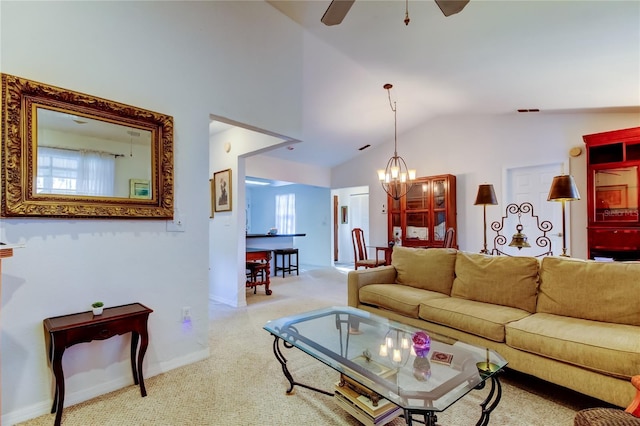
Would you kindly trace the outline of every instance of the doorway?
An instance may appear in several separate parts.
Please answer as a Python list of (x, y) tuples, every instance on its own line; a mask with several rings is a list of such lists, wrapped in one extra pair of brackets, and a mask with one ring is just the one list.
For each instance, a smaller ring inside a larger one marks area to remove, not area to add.
[(362, 186), (332, 190), (334, 221), (333, 255), (334, 263), (349, 264), (355, 263), (351, 233), (352, 228), (363, 228), (368, 243), (369, 229), (369, 196), (368, 187)]
[[(505, 189), (502, 202), (504, 208), (500, 215), (506, 215), (506, 206), (511, 203), (520, 204), (526, 202), (532, 203), (533, 209), (533, 214), (538, 216), (538, 222), (551, 221), (552, 229), (547, 234), (551, 241), (551, 250), (555, 256), (562, 253), (562, 214), (561, 203), (547, 201), (549, 190), (554, 176), (562, 174), (566, 165), (561, 162), (541, 165), (505, 169), (504, 175)], [(515, 256), (537, 256), (549, 249), (545, 247), (541, 247), (536, 244), (536, 238), (542, 235), (534, 218), (529, 214), (523, 214), (520, 218), (523, 229), (523, 233), (527, 235), (530, 248), (520, 250), (506, 246), (499, 248), (505, 253)], [(518, 223), (518, 216), (510, 214), (505, 221), (503, 232), (509, 243)], [(569, 239), (569, 228), (567, 224), (567, 246)], [(567, 209), (567, 218), (571, 216)], [(570, 208), (567, 202), (566, 209)]]

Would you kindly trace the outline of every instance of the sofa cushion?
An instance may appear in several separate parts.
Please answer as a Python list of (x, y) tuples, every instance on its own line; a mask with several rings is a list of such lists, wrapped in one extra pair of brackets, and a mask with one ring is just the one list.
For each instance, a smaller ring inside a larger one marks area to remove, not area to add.
[(444, 298), (449, 297), (441, 293), (419, 289), (409, 286), (394, 284), (371, 284), (362, 287), (359, 292), (360, 302), (366, 304), (390, 310), (412, 318), (418, 318), (419, 304), (424, 300), (428, 300), (434, 298)]
[(569, 258), (547, 257), (542, 260), (540, 272), (540, 292), (538, 298), (537, 311), (540, 312), (613, 323), (635, 325), (640, 325), (640, 306), (637, 302), (640, 291), (640, 262), (596, 262)]
[(422, 301), (420, 305), (419, 318), (453, 328), (499, 342), (505, 342), (505, 324), (527, 316), (531, 314), (521, 309), (450, 297), (448, 298), (440, 298)]
[(640, 363), (640, 341), (638, 328), (634, 326), (601, 322), (561, 316), (545, 313), (537, 313), (506, 325), (506, 344), (511, 347), (589, 369), (628, 379), (632, 376), (638, 374), (638, 367)]
[(392, 265), (396, 268), (397, 274), (396, 282), (405, 285), (428, 290), (440, 292), (448, 296), (450, 294), (454, 276), (454, 267), (456, 260), (456, 249), (440, 248), (423, 249), (395, 246), (392, 255)]
[(451, 296), (521, 309), (531, 313), (535, 312), (538, 277), (538, 260), (533, 257), (492, 256), (462, 252), (458, 252), (455, 267), (455, 276)]

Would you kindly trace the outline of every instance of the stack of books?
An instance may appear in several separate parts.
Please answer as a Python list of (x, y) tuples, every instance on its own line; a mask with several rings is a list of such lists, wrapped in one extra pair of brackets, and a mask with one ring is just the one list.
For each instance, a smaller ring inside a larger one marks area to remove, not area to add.
[(376, 394), (372, 391), (354, 382), (342, 374), (340, 382), (336, 383), (335, 387), (334, 398), (337, 404), (366, 426), (381, 426), (386, 424), (403, 413), (401, 408)]

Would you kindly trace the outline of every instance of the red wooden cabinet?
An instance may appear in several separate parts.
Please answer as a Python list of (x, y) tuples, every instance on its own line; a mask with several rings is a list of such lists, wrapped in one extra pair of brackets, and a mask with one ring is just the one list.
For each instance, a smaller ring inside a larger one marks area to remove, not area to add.
[(588, 219), (588, 258), (607, 257), (617, 260), (640, 260), (640, 219), (639, 215), (640, 149), (640, 127), (625, 129), (583, 136), (587, 151), (587, 187)]
[[(389, 241), (394, 241), (399, 237), (403, 246), (418, 247), (442, 247), (446, 230), (453, 227), (457, 236), (456, 209), (456, 179), (454, 175), (447, 174), (434, 176), (416, 178), (407, 195), (398, 200), (388, 197), (388, 235)], [(454, 246), (458, 245), (454, 241)]]

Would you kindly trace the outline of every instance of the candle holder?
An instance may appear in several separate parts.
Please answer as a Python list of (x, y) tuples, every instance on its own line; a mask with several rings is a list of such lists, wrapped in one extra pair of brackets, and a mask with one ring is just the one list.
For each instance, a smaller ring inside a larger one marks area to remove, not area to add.
[(389, 330), (380, 346), (379, 353), (380, 357), (387, 358), (389, 359), (394, 367), (399, 367), (405, 365), (411, 354), (411, 339), (407, 332), (400, 330)]

